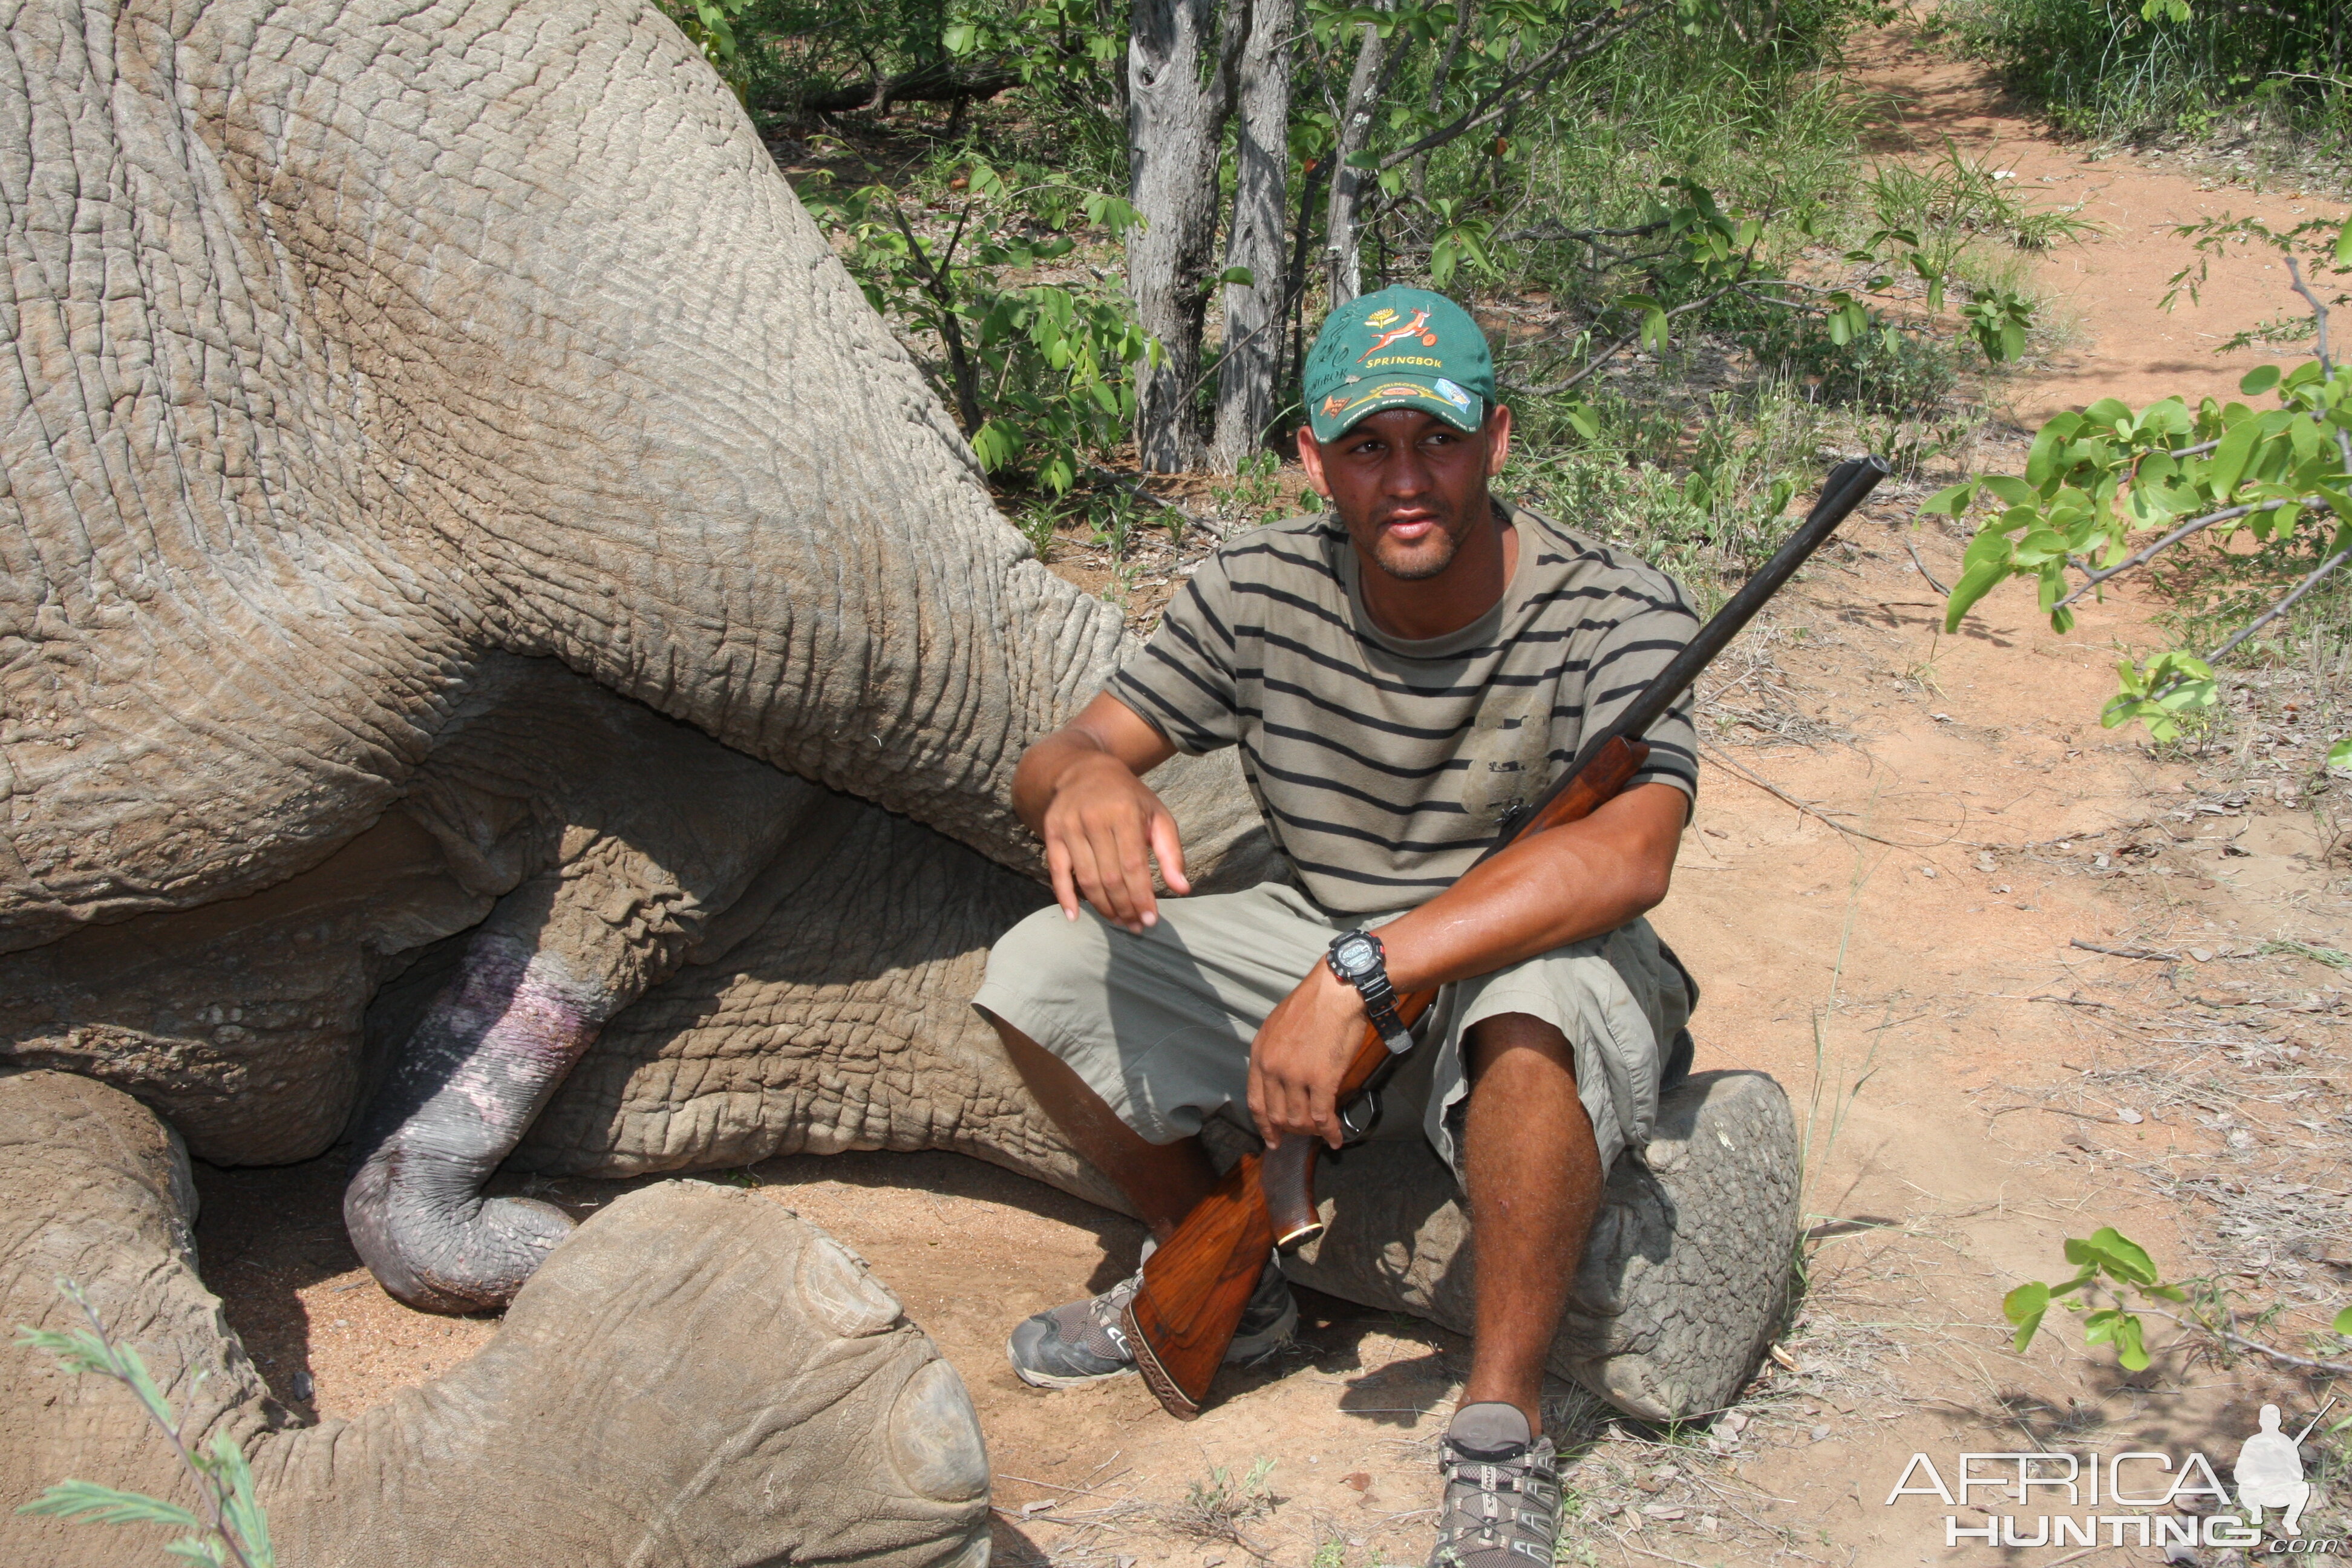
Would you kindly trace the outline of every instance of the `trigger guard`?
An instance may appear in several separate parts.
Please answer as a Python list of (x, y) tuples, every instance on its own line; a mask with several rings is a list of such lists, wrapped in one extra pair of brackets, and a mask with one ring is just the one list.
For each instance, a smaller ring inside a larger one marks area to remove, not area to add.
[(1383, 1109), (1378, 1090), (1367, 1090), (1339, 1109), (1339, 1117), (1343, 1135), (1341, 1147), (1348, 1147), (1363, 1142), (1379, 1123)]

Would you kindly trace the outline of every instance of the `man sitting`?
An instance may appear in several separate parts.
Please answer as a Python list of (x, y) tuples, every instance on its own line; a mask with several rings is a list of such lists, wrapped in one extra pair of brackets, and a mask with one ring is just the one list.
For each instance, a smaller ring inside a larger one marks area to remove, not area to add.
[[(1203, 563), (1147, 646), (1072, 722), (1029, 748), (1015, 776), (1014, 805), (1043, 840), (1058, 905), (1024, 920), (994, 948), (977, 999), (1039, 1103), (1163, 1240), (1216, 1181), (1196, 1135), (1208, 1115), (1244, 1116), (1270, 1146), (1295, 1136), (1340, 1141), (1335, 1089), (1370, 1021), (1393, 1022), (1386, 995), (1444, 984), (1402, 1082), (1426, 1084), (1422, 1127), (1466, 1189), (1475, 1245), (1474, 1362), (1441, 1452), (1446, 1491), (1433, 1564), (1466, 1568), (1552, 1562), (1559, 1490), (1538, 1400), (1545, 1362), (1613, 1159), (1646, 1143), (1663, 1082), (1686, 1068), (1694, 985), (1642, 916), (1664, 898), (1696, 783), (1687, 705), (1649, 731), (1646, 771), (1594, 814), (1471, 871), (1472, 862), (1697, 629), (1678, 587), (1644, 563), (1489, 494), (1511, 441), (1483, 333), (1460, 306), (1421, 289), (1389, 289), (1334, 310), (1320, 331), (1304, 377), (1310, 422), (1297, 437), (1307, 479), (1333, 509), (1242, 535)], [(1253, 795), (1297, 879), (1227, 895), (1156, 899), (1150, 863), (1175, 894), (1188, 893), (1176, 824), (1142, 778), (1171, 755), (1238, 744)], [(1008, 1347), (1018, 1374), (1036, 1386), (1068, 1386), (1134, 1369), (1119, 1321), (1134, 1279), (1019, 1324)], [(1271, 1259), (1227, 1359), (1250, 1360), (1289, 1339), (1297, 1311)]]

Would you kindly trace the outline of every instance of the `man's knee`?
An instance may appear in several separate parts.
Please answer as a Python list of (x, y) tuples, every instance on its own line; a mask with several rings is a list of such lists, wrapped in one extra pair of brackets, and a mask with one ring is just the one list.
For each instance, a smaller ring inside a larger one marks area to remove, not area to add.
[(1072, 921), (1056, 906), (1048, 905), (1029, 914), (1008, 930), (990, 948), (986, 969), (988, 981), (1033, 988), (1065, 973), (1092, 972), (1099, 968), (1099, 953), (1104, 944), (1098, 931), (1086, 916)]
[(1525, 1013), (1505, 1013), (1488, 1016), (1471, 1026), (1465, 1036), (1466, 1067), (1474, 1087), (1490, 1067), (1512, 1051), (1531, 1051), (1559, 1067), (1572, 1081), (1576, 1074), (1574, 1047), (1559, 1026), (1539, 1016)]

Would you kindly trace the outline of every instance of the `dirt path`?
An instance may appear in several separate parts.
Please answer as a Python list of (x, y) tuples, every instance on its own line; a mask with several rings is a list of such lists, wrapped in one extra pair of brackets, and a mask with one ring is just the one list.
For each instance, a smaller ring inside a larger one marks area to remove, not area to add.
[(2095, 240), (2056, 247), (2037, 269), (2077, 344), (2057, 355), (2046, 372), (2015, 387), (2011, 412), (2028, 428), (2063, 410), (2111, 395), (2137, 406), (2169, 395), (2236, 397), (2239, 377), (2271, 356), (2257, 351), (2217, 357), (2215, 346), (2259, 321), (2302, 309), (2276, 259), (2241, 253), (2216, 259), (2199, 303), (2161, 310), (2171, 278), (2195, 258), (2189, 242), (2174, 237), (2175, 227), (2220, 216), (2259, 216), (2276, 228), (2344, 210), (2292, 186), (2263, 193), (2201, 174), (2183, 159), (2110, 153), (2057, 141), (2005, 96), (1991, 67), (1936, 51), (1906, 22), (1864, 36), (1851, 53), (1854, 79), (1885, 96), (1894, 120), (1881, 143), (1885, 150), (1930, 158), (1951, 147), (2012, 176), (2020, 192), (2037, 207), (2073, 209), (2099, 227)]
[[(1807, 1302), (1736, 1420), (1676, 1434), (1631, 1429), (1562, 1388), (1579, 1518), (1562, 1560), (1611, 1564), (2162, 1562), (2147, 1544), (1947, 1551), (1946, 1517), (1982, 1529), (1982, 1510), (1887, 1497), (1916, 1452), (1954, 1477), (1959, 1452), (2202, 1450), (2224, 1474), (2263, 1396), (2297, 1409), (2308, 1396), (2262, 1363), (2224, 1368), (2179, 1351), (2127, 1379), (2067, 1321), (2022, 1358), (2009, 1353), (1999, 1302), (2020, 1279), (2060, 1276), (2062, 1241), (2112, 1223), (2147, 1245), (2170, 1274), (2216, 1273), (2244, 1292), (2247, 1311), (2287, 1308), (2264, 1332), (2291, 1347), (2339, 1305), (2352, 1264), (2344, 974), (2308, 954), (2352, 947), (2327, 797), (2303, 795), (2316, 721), (2273, 700), (2242, 752), (2191, 765), (2151, 760), (2133, 737), (2097, 729), (2116, 640), (2146, 637), (2127, 599), (2056, 639), (2011, 595), (1949, 639), (1903, 541), (1948, 581), (1958, 543), (1910, 527), (1914, 501), (1890, 496), (1796, 587), (1718, 695), (1700, 810), (1659, 924), (1706, 984), (1699, 1065), (1763, 1067), (1789, 1088), (1811, 1141)], [(1418, 1563), (1427, 1552), (1433, 1447), (1464, 1371), (1464, 1342), (1421, 1325), (1312, 1298), (1300, 1345), (1188, 1426), (1165, 1419), (1138, 1383), (1045, 1394), (1012, 1378), (1002, 1341), (1018, 1317), (1107, 1284), (1132, 1267), (1139, 1227), (987, 1166), (947, 1155), (773, 1161), (746, 1177), (863, 1251), (961, 1371), (983, 1415), (996, 1472), (1001, 1561), (1087, 1566)], [(2224, 272), (2200, 312), (2160, 317), (2152, 303), (2179, 254), (2161, 226), (2217, 209), (2294, 212), (2126, 157), (2093, 162), (2000, 110), (1977, 70), (1922, 55), (1894, 33), (1861, 52), (1867, 80), (1901, 90), (1915, 142), (1948, 134), (2101, 221), (2105, 234), (2045, 264), (2084, 326), (2081, 348), (2014, 399), (2022, 416), (2113, 393), (2133, 401), (2235, 384), (2200, 346), (2278, 307), (2275, 274)], [(206, 1274), (278, 1388), (320, 1414), (350, 1414), (471, 1353), (493, 1325), (408, 1314), (372, 1287), (341, 1238), (333, 1162), (287, 1171), (203, 1173)], [(538, 1187), (586, 1211), (614, 1189), (577, 1182)], [(1810, 745), (1761, 735), (1735, 710), (1761, 713)], [(2305, 1528), (2334, 1534), (2343, 1516), (2329, 1497)], [(2074, 943), (2173, 955), (2110, 957)]]

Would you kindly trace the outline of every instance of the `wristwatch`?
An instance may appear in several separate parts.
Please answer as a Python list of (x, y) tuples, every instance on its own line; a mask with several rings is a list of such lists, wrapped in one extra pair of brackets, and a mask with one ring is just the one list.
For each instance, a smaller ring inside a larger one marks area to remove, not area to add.
[(1391, 1055), (1402, 1055), (1412, 1047), (1412, 1036), (1394, 1007), (1395, 993), (1386, 973), (1384, 947), (1378, 937), (1360, 928), (1343, 932), (1330, 943), (1326, 961), (1335, 975), (1355, 988), (1363, 1001), (1370, 1019)]

